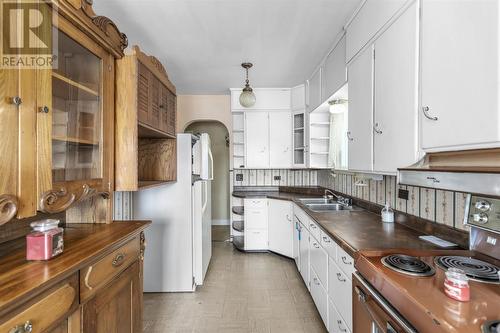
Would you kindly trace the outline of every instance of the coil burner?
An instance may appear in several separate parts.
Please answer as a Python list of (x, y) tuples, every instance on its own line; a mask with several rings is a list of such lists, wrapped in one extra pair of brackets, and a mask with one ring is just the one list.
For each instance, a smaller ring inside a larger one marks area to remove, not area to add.
[(449, 268), (457, 268), (463, 270), (470, 279), (478, 282), (495, 283), (497, 284), (500, 283), (498, 272), (499, 271), (499, 267), (489, 263), (476, 259), (468, 257), (460, 256), (440, 256), (435, 258), (435, 263), (441, 268), (445, 270)]
[(403, 274), (422, 277), (431, 276), (435, 274), (435, 270), (425, 262), (416, 257), (400, 254), (395, 254), (386, 256), (381, 259), (382, 264), (387, 267), (395, 271)]

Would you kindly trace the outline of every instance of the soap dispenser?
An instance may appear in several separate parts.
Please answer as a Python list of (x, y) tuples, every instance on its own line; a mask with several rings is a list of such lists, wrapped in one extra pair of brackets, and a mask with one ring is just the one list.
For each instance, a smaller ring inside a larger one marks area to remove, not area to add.
[(382, 220), (382, 222), (389, 223), (393, 223), (394, 221), (394, 210), (391, 208), (389, 203), (386, 203), (384, 207), (381, 212)]

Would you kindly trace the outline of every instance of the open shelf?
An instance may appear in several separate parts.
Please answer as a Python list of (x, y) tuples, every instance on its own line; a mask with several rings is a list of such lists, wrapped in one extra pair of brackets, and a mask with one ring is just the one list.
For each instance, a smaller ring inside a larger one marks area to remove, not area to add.
[(303, 131), (304, 129), (304, 127), (298, 127), (294, 128), (294, 131)]
[(175, 139), (176, 137), (175, 135), (171, 135), (165, 132), (161, 131), (143, 123), (139, 122), (138, 123), (138, 137), (141, 138), (170, 138)]
[(244, 143), (242, 142), (233, 142), (234, 145), (244, 145)]
[(328, 122), (311, 122), (310, 125), (317, 126), (328, 126), (331, 124)]
[(243, 216), (244, 214), (244, 206), (234, 206), (233, 208), (232, 206), (232, 211), (234, 214)]
[(316, 155), (327, 155), (330, 153), (326, 152), (311, 152), (311, 154)]
[(330, 138), (328, 137), (312, 137), (309, 139), (314, 140), (330, 140)]
[[(57, 72), (53, 71), (51, 76), (57, 80), (53, 80), (53, 92), (54, 96), (66, 99), (67, 100), (71, 100), (76, 98), (80, 100), (99, 100), (99, 92), (84, 85), (68, 78)], [(70, 87), (76, 88), (79, 93), (76, 97), (73, 90), (71, 93)]]
[(233, 129), (233, 132), (240, 133), (245, 131), (242, 129)]
[(90, 140), (80, 138), (61, 136), (52, 136), (52, 140), (69, 143), (76, 144), (89, 145), (96, 146), (100, 145), (98, 141)]
[(244, 221), (233, 221), (232, 228), (233, 226), (233, 229), (239, 232), (244, 232)]
[(238, 157), (242, 158), (245, 156), (243, 155), (239, 155), (233, 154), (233, 157)]
[(245, 247), (244, 246), (244, 236), (233, 236), (233, 244), (238, 250), (243, 251), (244, 251)]

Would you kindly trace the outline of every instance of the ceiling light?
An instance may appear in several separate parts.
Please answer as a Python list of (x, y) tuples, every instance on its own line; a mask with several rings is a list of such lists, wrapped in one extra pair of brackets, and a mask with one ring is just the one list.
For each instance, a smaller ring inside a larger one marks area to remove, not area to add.
[(346, 110), (346, 106), (348, 102), (348, 100), (344, 99), (336, 99), (328, 101), (329, 106), (329, 110), (330, 114), (337, 114), (344, 113)]
[(256, 97), (252, 89), (249, 84), (248, 73), (249, 68), (250, 68), (254, 65), (251, 63), (242, 63), (241, 65), (246, 71), (246, 83), (239, 98), (240, 104), (244, 107), (253, 107), (256, 101)]

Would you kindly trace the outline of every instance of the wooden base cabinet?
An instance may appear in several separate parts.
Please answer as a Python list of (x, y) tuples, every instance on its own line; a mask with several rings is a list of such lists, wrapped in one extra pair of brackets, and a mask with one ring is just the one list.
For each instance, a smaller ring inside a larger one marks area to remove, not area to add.
[(103, 289), (84, 305), (82, 310), (83, 318), (83, 333), (123, 333), (128, 332), (133, 333), (142, 331), (142, 303), (141, 268), (138, 260), (133, 265), (128, 268), (119, 275), (110, 283), (109, 287)]

